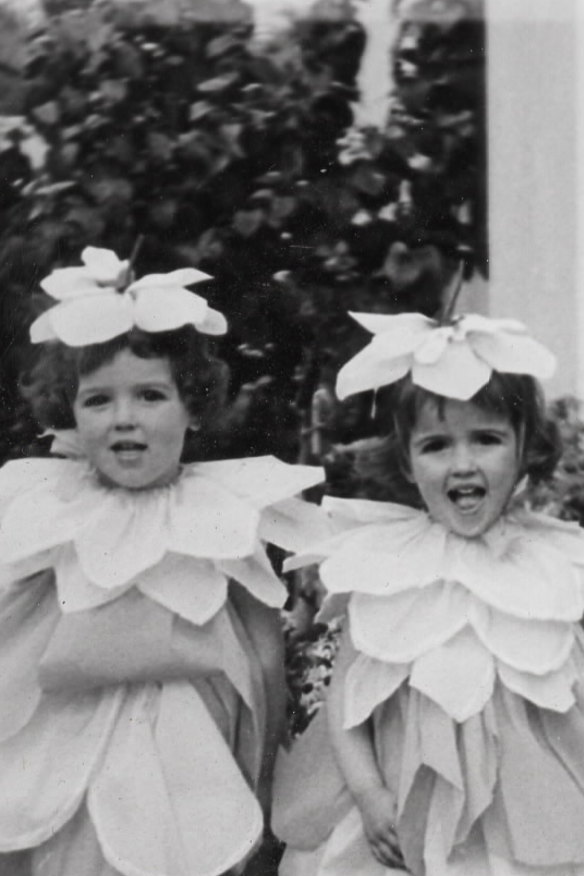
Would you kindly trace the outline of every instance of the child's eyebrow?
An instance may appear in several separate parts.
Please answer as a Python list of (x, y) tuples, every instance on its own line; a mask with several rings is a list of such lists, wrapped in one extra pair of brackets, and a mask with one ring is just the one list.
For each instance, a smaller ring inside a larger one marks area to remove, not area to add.
[(443, 440), (449, 437), (447, 431), (429, 431), (427, 432), (418, 433), (414, 436), (412, 436), (411, 443), (414, 445), (420, 445), (433, 440)]
[[(153, 389), (166, 390), (172, 389), (173, 385), (170, 381), (158, 380), (146, 380), (133, 383), (129, 388), (133, 390)], [(79, 390), (78, 396), (96, 393), (106, 393), (114, 391), (116, 387), (111, 384), (96, 384), (86, 386)]]

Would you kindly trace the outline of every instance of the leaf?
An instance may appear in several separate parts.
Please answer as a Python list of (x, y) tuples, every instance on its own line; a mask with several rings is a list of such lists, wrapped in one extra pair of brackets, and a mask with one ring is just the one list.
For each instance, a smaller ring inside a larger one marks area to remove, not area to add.
[(359, 191), (365, 194), (372, 195), (378, 195), (383, 191), (385, 184), (385, 179), (384, 175), (367, 164), (363, 164), (356, 169), (352, 176), (352, 182), (354, 187)]
[(165, 199), (152, 205), (149, 210), (149, 216), (154, 225), (162, 230), (166, 230), (170, 228), (175, 220), (178, 208), (178, 202), (174, 199)]
[(237, 81), (238, 77), (237, 73), (230, 73), (210, 79), (204, 81), (198, 84), (197, 90), (204, 93), (215, 93), (223, 91), (229, 88)]
[(206, 48), (205, 53), (208, 58), (216, 58), (227, 53), (233, 49), (238, 47), (238, 43), (230, 33), (211, 39)]
[(147, 139), (149, 153), (152, 158), (157, 161), (166, 163), (172, 158), (174, 147), (173, 141), (166, 135), (156, 131), (154, 132), (148, 132)]
[(86, 235), (88, 239), (95, 239), (100, 236), (104, 228), (104, 222), (98, 210), (79, 205), (72, 208), (65, 216), (65, 220), (80, 227)]
[(214, 110), (214, 106), (207, 101), (197, 101), (190, 105), (189, 114), (189, 122), (195, 122), (203, 118)]
[(242, 237), (249, 237), (255, 233), (262, 225), (264, 218), (264, 213), (260, 210), (252, 210), (250, 211), (236, 211), (233, 221), (233, 227)]
[(60, 113), (58, 105), (55, 101), (50, 101), (35, 108), (32, 111), (33, 118), (45, 125), (52, 126), (57, 124), (60, 119)]
[(123, 81), (114, 79), (106, 79), (100, 83), (99, 91), (102, 97), (107, 101), (111, 103), (120, 103), (127, 97), (128, 91), (128, 87)]

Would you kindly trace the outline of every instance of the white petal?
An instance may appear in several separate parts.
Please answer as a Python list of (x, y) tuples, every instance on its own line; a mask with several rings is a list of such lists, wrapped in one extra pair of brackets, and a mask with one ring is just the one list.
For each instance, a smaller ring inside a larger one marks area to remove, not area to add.
[(237, 560), (223, 560), (218, 563), (219, 568), (228, 576), (244, 586), (254, 596), (266, 605), (276, 608), (282, 608), (286, 601), (288, 596), (285, 586), (275, 573), (263, 549), (258, 545), (253, 556)]
[(55, 567), (57, 590), (60, 609), (64, 614), (68, 613), (87, 610), (117, 599), (131, 585), (127, 584), (121, 587), (108, 590), (97, 586), (85, 574), (80, 564), (72, 543), (61, 546), (56, 552)]
[(52, 319), (51, 315), (54, 308), (50, 308), (39, 316), (31, 325), (29, 331), (31, 343), (40, 343), (58, 339), (52, 325)]
[(378, 351), (368, 345), (341, 368), (337, 376), (336, 389), (337, 396), (341, 400), (352, 394), (375, 389), (393, 383), (408, 373), (412, 360), (411, 354), (394, 359), (380, 356)]
[(209, 275), (192, 267), (187, 267), (163, 274), (159, 273), (146, 275), (132, 283), (129, 287), (127, 291), (136, 291), (146, 289), (157, 289), (169, 287), (183, 287), (191, 285), (213, 278)]
[(343, 726), (346, 729), (357, 726), (367, 720), (377, 706), (389, 699), (407, 677), (410, 669), (409, 664), (401, 665), (389, 664), (358, 654), (347, 673), (345, 684)]
[(563, 713), (567, 712), (576, 703), (573, 689), (577, 679), (577, 673), (573, 665), (565, 666), (558, 670), (542, 676), (517, 671), (499, 661), (498, 666), (498, 673), (503, 683), (508, 689), (541, 708)]
[(427, 366), (415, 361), (412, 370), (412, 378), (415, 384), (439, 395), (462, 400), (469, 400), (483, 386), (488, 382), (491, 374), (491, 369), (483, 360), (478, 358), (464, 341), (451, 341), (447, 346), (443, 354), (439, 360)]
[(473, 625), (480, 639), (493, 654), (517, 671), (541, 675), (557, 670), (565, 664), (572, 650), (574, 643), (573, 624), (564, 622), (536, 620), (530, 617), (526, 619), (515, 618), (493, 609), (481, 612), (473, 621)]
[(479, 332), (487, 334), (497, 334), (503, 331), (523, 334), (527, 333), (526, 326), (518, 320), (512, 319), (495, 319), (476, 314), (466, 314), (454, 324), (454, 330), (459, 329), (465, 335), (472, 332)]
[(62, 300), (98, 294), (100, 289), (95, 279), (89, 272), (87, 268), (79, 267), (69, 267), (55, 270), (40, 282), (41, 288), (54, 298)]
[[(2, 778), (0, 789), (0, 851), (7, 852), (16, 849), (36, 846), (52, 837), (73, 815), (78, 808), (99, 762), (115, 721), (125, 689), (121, 687), (100, 690), (96, 692), (43, 696), (37, 709), (29, 722), (19, 733), (0, 744), (0, 767)], [(47, 776), (51, 777), (50, 788), (47, 787)], [(23, 755), (25, 759), (27, 769), (23, 769)]]
[(475, 353), (487, 362), (493, 369), (503, 372), (523, 374), (528, 374), (540, 379), (545, 379), (551, 377), (556, 367), (556, 357), (542, 345), (531, 337), (517, 333), (506, 333), (500, 332), (495, 334), (470, 334), (468, 340)]
[(295, 553), (309, 548), (317, 542), (330, 537), (334, 532), (329, 519), (320, 506), (295, 498), (290, 498), (282, 501), (263, 510), (260, 521), (259, 536), (262, 540), (277, 545)]
[(436, 326), (435, 321), (417, 313), (407, 313), (394, 315), (354, 312), (349, 312), (350, 316), (363, 327), (373, 334), (390, 332), (396, 336), (403, 332), (418, 334)]
[(410, 678), (410, 684), (439, 705), (450, 717), (461, 723), (481, 711), (492, 695), (495, 678), (495, 667), (493, 658), (468, 627), (446, 644), (432, 650), (416, 660)]
[[(205, 299), (179, 286), (153, 286), (135, 291), (134, 310), (134, 322), (137, 327), (147, 332), (159, 332), (173, 330), (189, 324), (197, 326), (204, 321), (208, 307)], [(128, 299), (133, 300), (126, 292)]]
[[(141, 572), (157, 563), (168, 548), (167, 521), (168, 510), (164, 495), (154, 491), (131, 491), (129, 496), (124, 491), (102, 489), (97, 497), (94, 491), (87, 491), (86, 502), (92, 501), (94, 506), (91, 510), (85, 509), (85, 521), (91, 521), (91, 525), (80, 529), (75, 537), (75, 546), (82, 569), (92, 582), (107, 590), (117, 588), (131, 581)], [(73, 501), (62, 506), (71, 515), (75, 509)]]
[(194, 686), (187, 683), (166, 683), (156, 698), (150, 686), (131, 687), (124, 709), (112, 733), (103, 764), (92, 783), (88, 796), (89, 808), (105, 858), (117, 871), (145, 876), (183, 873), (192, 876), (216, 876), (229, 870), (244, 857), (261, 834), (263, 821), (259, 805), (238, 767), (232, 753)]
[(452, 336), (452, 329), (441, 327), (434, 330), (421, 338), (419, 344), (414, 353), (414, 361), (423, 365), (429, 365), (434, 363), (443, 356)]
[(222, 313), (210, 307), (208, 307), (204, 318), (196, 327), (199, 332), (215, 336), (222, 335), (226, 333), (228, 329), (228, 324), (226, 319)]
[(234, 492), (207, 478), (196, 475), (196, 468), (192, 477), (180, 479), (171, 495), (165, 527), (167, 533), (168, 549), (191, 556), (219, 559), (239, 559), (253, 554), (255, 547), (259, 522), (259, 513), (250, 502), (238, 499)]
[(211, 561), (169, 553), (156, 565), (142, 572), (138, 577), (138, 589), (153, 600), (166, 608), (198, 626), (203, 625), (214, 616), (225, 603), (227, 596), (227, 583), (226, 576), (216, 568)]
[(206, 478), (220, 484), (242, 498), (250, 501), (253, 506), (260, 509), (294, 496), (309, 488), (321, 483), (324, 479), (324, 470), (320, 467), (285, 463), (273, 456), (261, 456), (224, 460), (197, 464), (191, 471), (193, 478)]
[(81, 252), (81, 259), (87, 267), (91, 274), (99, 283), (106, 284), (110, 283), (115, 284), (122, 273), (128, 269), (128, 260), (120, 260), (112, 250), (88, 246)]
[(472, 598), (461, 586), (440, 583), (431, 587), (397, 593), (389, 598), (385, 596), (372, 596), (360, 593), (354, 594), (349, 606), (352, 639), (357, 650), (379, 660), (395, 663), (408, 663), (430, 650), (453, 638), (465, 625), (471, 610)]
[(133, 322), (132, 311), (128, 301), (122, 294), (104, 292), (102, 294), (70, 301), (58, 305), (51, 310), (51, 323), (58, 338), (69, 346), (84, 346), (104, 342), (127, 332), (132, 328)]

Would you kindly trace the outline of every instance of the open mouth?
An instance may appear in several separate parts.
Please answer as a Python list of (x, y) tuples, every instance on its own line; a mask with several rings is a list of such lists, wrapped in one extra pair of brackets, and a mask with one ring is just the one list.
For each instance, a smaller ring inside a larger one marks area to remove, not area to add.
[(460, 511), (469, 512), (476, 510), (486, 495), (486, 490), (480, 486), (463, 486), (450, 489), (447, 492), (448, 498), (453, 502)]
[(145, 443), (123, 440), (125, 441), (118, 441), (111, 445), (110, 448), (115, 454), (133, 454), (140, 453), (147, 449)]

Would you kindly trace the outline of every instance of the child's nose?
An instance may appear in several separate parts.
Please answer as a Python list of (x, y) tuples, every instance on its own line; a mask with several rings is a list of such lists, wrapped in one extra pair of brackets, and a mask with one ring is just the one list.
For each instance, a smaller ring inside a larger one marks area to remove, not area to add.
[(134, 406), (130, 400), (120, 399), (116, 401), (114, 408), (114, 425), (116, 429), (133, 429), (136, 423), (135, 411)]
[(475, 472), (477, 467), (475, 456), (471, 447), (465, 443), (459, 443), (454, 449), (452, 463), (452, 472), (459, 475), (465, 475)]

